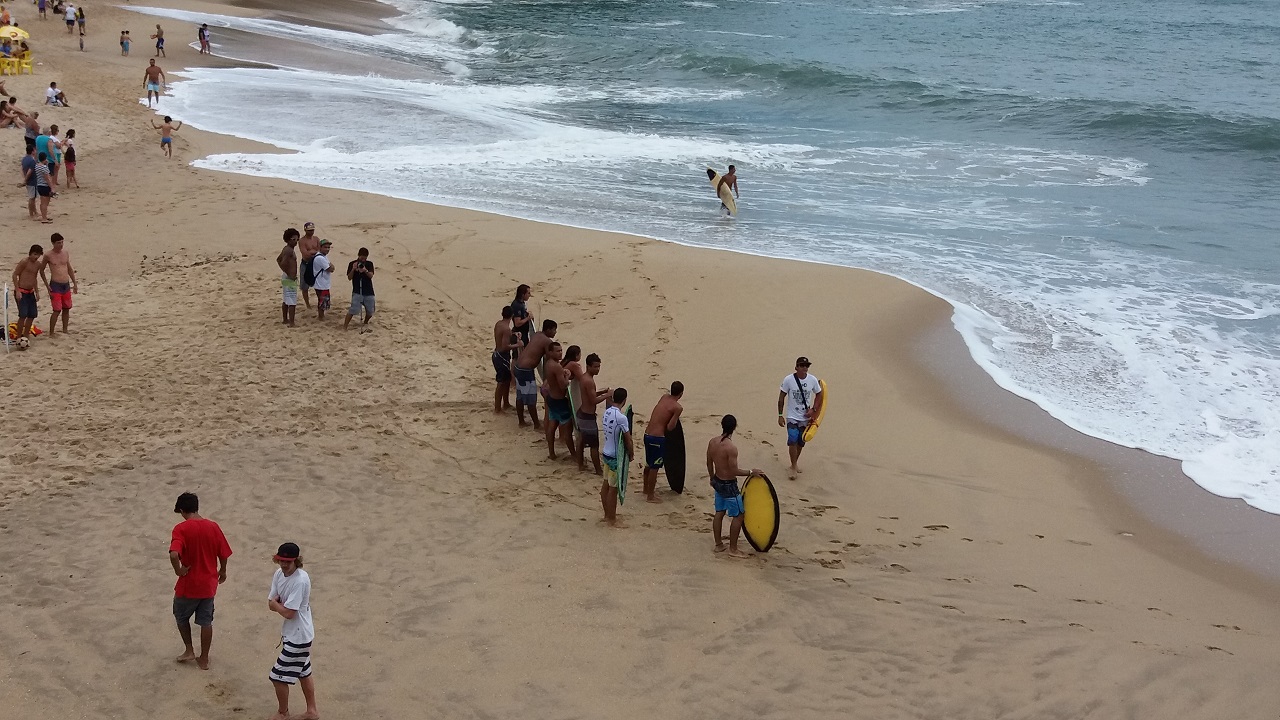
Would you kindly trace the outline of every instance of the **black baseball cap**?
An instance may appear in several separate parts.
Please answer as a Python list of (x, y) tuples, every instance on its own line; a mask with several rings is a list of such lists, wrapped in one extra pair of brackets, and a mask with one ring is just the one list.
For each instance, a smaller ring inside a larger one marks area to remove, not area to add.
[(795, 365), (798, 366), (809, 366), (812, 364), (807, 357), (802, 356), (797, 359)]
[(300, 549), (297, 544), (290, 542), (286, 542), (279, 546), (278, 550), (272, 560), (296, 560), (300, 555)]

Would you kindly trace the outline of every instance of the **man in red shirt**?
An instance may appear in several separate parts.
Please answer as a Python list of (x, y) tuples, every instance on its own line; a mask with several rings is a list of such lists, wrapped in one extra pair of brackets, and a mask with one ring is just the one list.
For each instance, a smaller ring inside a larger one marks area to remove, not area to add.
[[(178, 498), (173, 511), (182, 515), (183, 520), (173, 528), (169, 555), (174, 572), (178, 576), (172, 610), (186, 651), (175, 659), (179, 662), (187, 662), (194, 659), (203, 671), (209, 668), (208, 655), (213, 633), (214, 598), (218, 585), (226, 581), (227, 573), (227, 561), (232, 552), (219, 526), (214, 522), (200, 516), (198, 512), (199, 502), (195, 493), (183, 493)], [(196, 624), (200, 626), (201, 651), (199, 657), (195, 655), (192, 639), (190, 621), (194, 614)]]

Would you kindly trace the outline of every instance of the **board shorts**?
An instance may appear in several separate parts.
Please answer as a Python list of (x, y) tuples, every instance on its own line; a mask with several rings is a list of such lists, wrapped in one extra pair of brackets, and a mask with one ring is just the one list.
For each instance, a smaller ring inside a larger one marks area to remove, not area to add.
[(172, 137), (162, 137), (161, 140), (161, 144), (163, 145), (167, 145), (172, 144)]
[(68, 283), (50, 282), (49, 287), (49, 294), (53, 313), (59, 313), (65, 310), (69, 310), (73, 307), (72, 300), (71, 285)]
[(743, 514), (744, 510), (742, 496), (738, 488), (736, 477), (732, 480), (722, 480), (713, 477), (711, 481), (715, 491), (715, 513), (723, 512), (730, 517), (736, 517)]
[(603, 464), (603, 478), (610, 488), (618, 488), (620, 467), (618, 458), (602, 454)]
[[(159, 83), (153, 82), (146, 82), (146, 90), (149, 92), (160, 92), (160, 87)], [(127, 48), (127, 44), (125, 44), (126, 50)]]
[(207, 627), (213, 625), (214, 611), (214, 598), (187, 598), (174, 596), (173, 605), (173, 613), (178, 626), (189, 626), (194, 615), (195, 624), (201, 627)]
[(282, 639), (282, 649), (269, 674), (269, 680), (290, 685), (298, 684), (299, 679), (312, 675), (312, 669), (310, 658), (312, 642), (295, 643)]
[(20, 319), (37, 318), (39, 314), (36, 296), (34, 291), (27, 292), (20, 289), (18, 301), (18, 311)]
[(571, 404), (568, 398), (557, 399), (548, 397), (546, 403), (546, 411), (549, 418), (555, 423), (562, 426), (572, 422), (574, 415)]
[(296, 306), (298, 297), (299, 283), (298, 279), (292, 279), (283, 273), (281, 277), (282, 293), (282, 303), (287, 306)]
[(534, 406), (536, 403), (538, 391), (534, 370), (517, 367), (511, 368), (516, 381), (516, 395), (518, 403), (530, 406)]
[(367, 318), (374, 315), (376, 307), (375, 296), (371, 294), (370, 295), (352, 294), (349, 310), (349, 314), (353, 316), (359, 316), (362, 307)]
[(663, 467), (665, 437), (646, 435), (644, 437), (644, 443), (647, 469), (657, 469)]
[(806, 445), (803, 437), (805, 430), (809, 427), (809, 422), (796, 422), (787, 420), (787, 445), (796, 445), (802, 448)]
[(599, 428), (597, 422), (597, 416), (594, 414), (588, 414), (579, 410), (576, 414), (578, 428), (581, 436), (583, 448), (587, 447), (598, 448), (600, 444)]
[(500, 383), (505, 383), (511, 381), (511, 368), (509, 355), (503, 352), (493, 351), (491, 355), (491, 359), (495, 372), (495, 382)]
[(157, 38), (155, 47), (159, 50), (164, 48), (165, 42), (164, 38)]
[(317, 303), (317, 310), (329, 310), (331, 306), (331, 294), (330, 290), (324, 290), (316, 289)]

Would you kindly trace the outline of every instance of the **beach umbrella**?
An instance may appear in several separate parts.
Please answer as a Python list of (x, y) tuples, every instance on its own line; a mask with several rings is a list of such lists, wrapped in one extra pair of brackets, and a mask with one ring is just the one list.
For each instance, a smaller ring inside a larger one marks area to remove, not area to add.
[(16, 26), (9, 25), (0, 27), (0, 38), (21, 39), (29, 39), (29, 34), (24, 30)]

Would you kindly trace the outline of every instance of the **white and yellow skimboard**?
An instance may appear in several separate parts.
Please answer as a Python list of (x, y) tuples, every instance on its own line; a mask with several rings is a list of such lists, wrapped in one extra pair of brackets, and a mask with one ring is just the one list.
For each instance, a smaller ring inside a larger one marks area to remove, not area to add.
[(713, 189), (717, 189), (717, 195), (730, 214), (736, 216), (737, 212), (736, 201), (731, 190), (728, 185), (722, 186), (719, 185), (722, 175), (711, 168), (707, 168), (715, 174), (710, 177), (710, 183)]

